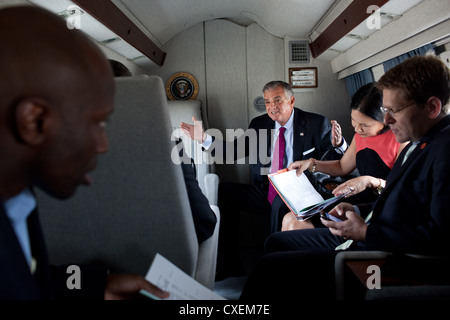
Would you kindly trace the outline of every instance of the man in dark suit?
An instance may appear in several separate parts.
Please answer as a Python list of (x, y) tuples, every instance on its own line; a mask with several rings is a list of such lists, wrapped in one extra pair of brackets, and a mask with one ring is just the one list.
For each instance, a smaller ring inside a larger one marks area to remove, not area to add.
[(120, 299), (131, 297), (143, 288), (161, 297), (168, 295), (149, 283), (140, 275), (128, 275), (108, 274), (106, 269), (82, 268), (78, 274), (82, 286), (74, 290), (68, 283), (67, 267), (51, 268), (48, 264), (47, 252), (37, 212), (37, 205), (32, 189), (36, 186), (55, 198), (66, 199), (73, 195), (80, 185), (88, 185), (92, 183), (89, 172), (95, 168), (98, 155), (107, 151), (108, 145), (104, 128), (106, 119), (113, 110), (114, 82), (110, 66), (99, 48), (80, 31), (67, 29), (65, 21), (53, 14), (37, 7), (10, 7), (0, 10), (0, 84), (0, 177), (0, 299), (46, 299), (68, 297)]
[[(334, 120), (332, 127), (326, 117), (295, 108), (295, 98), (294, 93), (290, 85), (282, 81), (271, 81), (264, 86), (263, 91), (267, 114), (256, 117), (252, 120), (247, 131), (237, 139), (232, 142), (224, 142), (205, 133), (200, 123), (193, 118), (194, 125), (182, 123), (181, 128), (185, 134), (202, 143), (203, 147), (212, 153), (212, 158), (217, 157), (229, 163), (238, 159), (249, 157), (251, 184), (227, 183), (220, 183), (219, 188), (218, 204), (221, 212), (221, 220), (219, 237), (218, 268), (219, 274), (224, 264), (234, 264), (239, 261), (238, 253), (238, 232), (240, 211), (255, 213), (264, 218), (271, 216), (271, 232), (280, 230), (282, 217), (289, 211), (278, 195), (273, 199), (268, 200), (269, 182), (267, 176), (271, 171), (273, 152), (281, 127), (285, 128), (284, 136), (285, 144), (283, 163), (283, 169), (294, 161), (312, 158), (320, 158), (328, 151), (334, 153), (337, 160), (347, 147), (339, 126)], [(229, 272), (234, 275), (241, 273), (242, 268), (238, 266)], [(342, 149), (340, 154), (332, 150), (334, 145)]]
[(192, 165), (188, 163), (181, 163), (185, 184), (193, 218), (195, 230), (199, 244), (205, 241), (213, 235), (217, 221), (217, 217), (211, 208), (208, 200), (202, 192), (198, 184)]
[[(280, 292), (287, 297), (295, 291), (297, 296), (328, 299), (334, 298), (334, 258), (339, 249), (346, 249), (341, 245), (336, 252), (334, 247), (348, 240), (349, 250), (383, 250), (404, 253), (415, 253), (429, 255), (449, 255), (448, 245), (450, 241), (450, 218), (448, 206), (448, 195), (450, 195), (450, 172), (447, 161), (450, 157), (450, 117), (447, 113), (449, 98), (449, 87), (450, 71), (435, 55), (411, 58), (388, 71), (379, 81), (378, 86), (383, 90), (384, 120), (390, 127), (399, 143), (412, 141), (402, 152), (387, 179), (386, 187), (372, 208), (370, 221), (364, 221), (353, 206), (343, 203), (334, 208), (330, 213), (340, 218), (342, 222), (321, 220), (327, 228), (308, 230), (299, 230), (274, 234), (267, 241), (266, 250), (273, 253), (264, 257), (249, 280), (243, 293), (243, 298), (255, 298), (264, 285), (264, 298), (271, 292), (275, 292), (280, 299)], [(283, 286), (287, 281), (286, 275), (281, 271), (290, 269), (305, 270), (306, 277), (289, 278), (289, 286)], [(360, 207), (367, 210), (368, 206)]]

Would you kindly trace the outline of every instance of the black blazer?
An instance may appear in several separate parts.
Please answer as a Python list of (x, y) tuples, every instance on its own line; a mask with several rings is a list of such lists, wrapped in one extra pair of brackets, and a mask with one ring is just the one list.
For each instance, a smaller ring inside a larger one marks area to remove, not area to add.
[(0, 299), (48, 299), (53, 298), (53, 290), (52, 283), (48, 266), (48, 259), (45, 244), (38, 217), (37, 210), (33, 211), (28, 218), (28, 227), (32, 254), (37, 262), (36, 272), (32, 275), (29, 267), (21, 247), (5, 211), (3, 204), (0, 207)]
[(198, 184), (192, 165), (183, 163), (181, 164), (187, 191), (187, 193), (194, 222), (195, 230), (199, 244), (211, 237), (214, 231), (217, 220), (217, 218), (210, 206), (208, 200), (202, 192)]
[(103, 299), (105, 287), (107, 270), (103, 267), (81, 266), (81, 290), (69, 290), (66, 285), (67, 278), (71, 275), (66, 273), (67, 266), (49, 266), (49, 261), (46, 247), (38, 215), (38, 210), (34, 210), (28, 218), (27, 222), (32, 255), (37, 262), (36, 271), (32, 274), (29, 267), (19, 242), (12, 227), (4, 208), (3, 203), (0, 202), (0, 300), (32, 300), (55, 299)]
[(403, 165), (401, 163), (408, 148), (404, 149), (387, 178), (387, 186), (376, 202), (373, 209), (373, 216), (367, 230), (365, 245), (368, 249), (443, 255), (449, 255), (450, 233), (450, 210), (448, 197), (450, 196), (450, 170), (449, 166), (450, 152), (450, 116), (447, 116), (431, 129), (422, 139)]
[[(233, 147), (234, 151), (234, 160), (240, 159), (246, 157), (250, 157), (249, 162), (252, 183), (263, 191), (267, 192), (269, 184), (267, 173), (270, 172), (271, 141), (272, 137), (271, 130), (275, 128), (275, 122), (266, 113), (253, 119), (249, 125), (249, 129), (240, 137), (233, 142), (223, 142), (224, 155), (228, 155), (227, 150)], [(331, 125), (327, 118), (318, 114), (303, 111), (294, 107), (293, 131), (293, 161), (302, 160), (312, 158), (320, 159), (328, 150), (333, 149), (331, 142)], [(252, 131), (256, 133), (257, 146), (251, 143)], [(261, 147), (265, 149), (260, 151)]]

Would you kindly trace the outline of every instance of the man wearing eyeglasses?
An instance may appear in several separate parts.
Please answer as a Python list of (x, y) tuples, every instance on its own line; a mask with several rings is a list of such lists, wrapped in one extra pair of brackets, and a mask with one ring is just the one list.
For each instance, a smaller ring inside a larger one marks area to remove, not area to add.
[[(343, 231), (350, 226), (325, 222), (333, 234), (357, 241), (364, 241), (365, 249), (388, 250), (433, 254), (443, 254), (448, 250), (442, 246), (448, 244), (449, 237), (443, 232), (450, 229), (450, 218), (448, 204), (450, 173), (448, 162), (450, 158), (450, 118), (447, 114), (449, 95), (449, 70), (442, 61), (433, 56), (411, 58), (381, 78), (378, 85), (383, 91), (383, 105), (382, 109), (385, 113), (384, 121), (391, 129), (399, 143), (410, 141), (394, 166), (388, 178), (384, 193), (373, 208), (373, 216), (370, 223), (365, 223), (359, 219), (354, 222), (349, 217), (348, 224), (355, 223), (355, 232)], [(340, 214), (347, 215), (344, 209)]]
[[(450, 241), (450, 210), (448, 206), (448, 197), (450, 193), (450, 170), (448, 163), (450, 156), (450, 117), (448, 113), (450, 71), (437, 56), (428, 55), (411, 58), (391, 69), (379, 80), (378, 87), (383, 90), (384, 122), (389, 125), (399, 143), (411, 141), (403, 150), (388, 177), (386, 187), (373, 206), (361, 206), (356, 210), (351, 204), (341, 203), (329, 212), (343, 221), (339, 222), (321, 219), (326, 228), (307, 230), (298, 230), (273, 234), (266, 242), (266, 252), (271, 253), (262, 259), (250, 277), (243, 291), (242, 298), (268, 297), (272, 291), (278, 299), (301, 296), (302, 297), (329, 299), (335, 298), (334, 263), (335, 255), (341, 250), (380, 250), (393, 252), (443, 256), (449, 256), (448, 245)], [(286, 274), (285, 270), (307, 270), (308, 277), (296, 277)], [(356, 211), (366, 212), (371, 219), (364, 221)], [(421, 270), (421, 276), (434, 273)]]

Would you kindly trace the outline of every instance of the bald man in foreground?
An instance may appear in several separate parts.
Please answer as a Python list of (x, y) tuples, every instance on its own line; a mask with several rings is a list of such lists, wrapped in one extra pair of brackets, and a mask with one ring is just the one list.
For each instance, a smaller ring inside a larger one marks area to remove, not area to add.
[[(0, 10), (0, 100), (0, 299), (49, 299), (70, 297), (72, 293), (66, 288), (67, 274), (56, 267), (49, 267), (45, 244), (39, 221), (36, 203), (32, 188), (36, 186), (55, 198), (64, 199), (71, 197), (79, 186), (92, 184), (89, 172), (95, 168), (98, 154), (106, 153), (108, 146), (104, 123), (113, 110), (114, 82), (110, 65), (99, 49), (79, 31), (67, 29), (65, 21), (45, 10), (31, 7), (16, 7)], [(169, 296), (145, 280), (141, 275), (107, 274), (105, 269), (82, 268), (83, 280), (81, 289), (77, 291), (78, 298), (93, 298), (118, 299), (133, 298), (142, 288), (162, 298)]]

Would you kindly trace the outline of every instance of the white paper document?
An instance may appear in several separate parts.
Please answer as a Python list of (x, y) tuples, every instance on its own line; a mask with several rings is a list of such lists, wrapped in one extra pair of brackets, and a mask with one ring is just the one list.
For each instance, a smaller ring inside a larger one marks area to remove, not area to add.
[(269, 179), (274, 186), (280, 196), (292, 212), (296, 215), (298, 220), (306, 220), (332, 206), (342, 199), (347, 194), (344, 194), (324, 200), (322, 196), (316, 191), (304, 173), (297, 177), (295, 169), (289, 171), (283, 171), (269, 175)]
[(316, 191), (304, 173), (297, 177), (296, 170), (295, 169), (278, 174), (269, 176), (274, 184), (279, 193), (283, 194), (285, 200), (289, 202), (288, 206), (295, 211), (294, 212), (298, 214), (301, 209), (311, 206), (324, 201), (323, 197)]
[(165, 300), (224, 300), (226, 299), (204, 286), (188, 275), (160, 254), (156, 254), (152, 264), (146, 276), (147, 280), (161, 289), (170, 293), (170, 296)]

